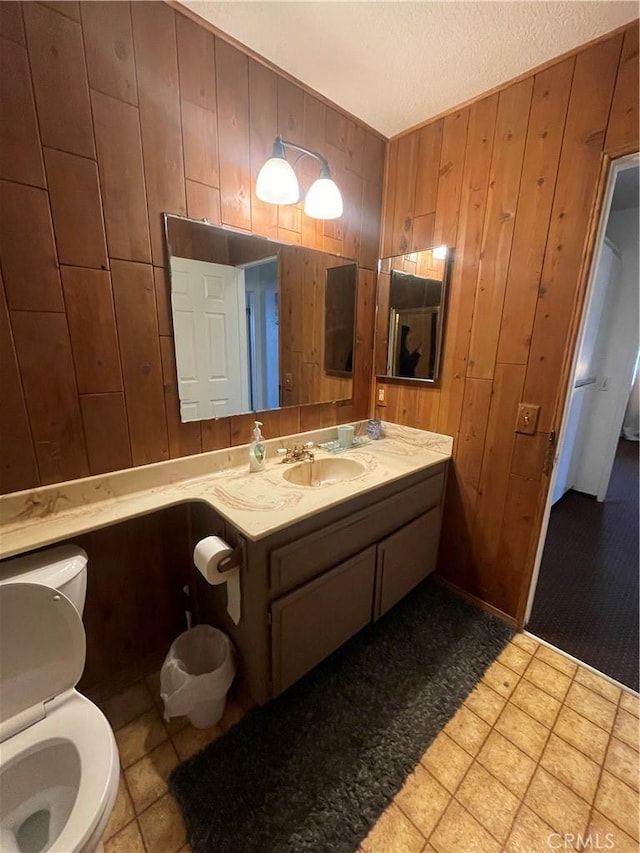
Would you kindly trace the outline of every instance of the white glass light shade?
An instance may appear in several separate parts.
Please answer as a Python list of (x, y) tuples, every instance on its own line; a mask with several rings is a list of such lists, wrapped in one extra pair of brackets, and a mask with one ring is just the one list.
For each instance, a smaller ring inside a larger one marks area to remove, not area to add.
[(337, 186), (331, 178), (319, 177), (311, 186), (306, 195), (304, 207), (304, 211), (309, 217), (319, 219), (334, 219), (340, 217), (343, 212), (343, 204), (341, 195)]
[(298, 180), (292, 167), (287, 160), (279, 157), (272, 157), (263, 165), (258, 175), (256, 183), (256, 194), (259, 199), (268, 203), (281, 205), (288, 204), (293, 204), (299, 201), (300, 195)]
[(446, 259), (447, 255), (447, 245), (442, 245), (433, 249), (433, 258), (438, 260), (442, 260)]

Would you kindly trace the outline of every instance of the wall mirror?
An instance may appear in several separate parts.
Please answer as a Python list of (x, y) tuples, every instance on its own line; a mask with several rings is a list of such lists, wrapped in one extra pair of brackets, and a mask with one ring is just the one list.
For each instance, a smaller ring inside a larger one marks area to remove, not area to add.
[(449, 248), (440, 246), (380, 260), (378, 273), (375, 370), (378, 376), (434, 383), (438, 376), (442, 347), (447, 288), (454, 252)]
[(352, 374), (358, 265), (353, 261), (330, 254), (210, 225), (206, 222), (165, 214), (165, 233), (169, 259), (172, 313), (181, 420), (185, 422), (290, 406), (352, 398)]

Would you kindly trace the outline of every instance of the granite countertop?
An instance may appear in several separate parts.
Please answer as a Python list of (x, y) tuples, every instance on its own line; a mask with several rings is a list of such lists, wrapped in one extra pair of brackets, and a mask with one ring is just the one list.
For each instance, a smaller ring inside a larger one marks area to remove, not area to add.
[[(248, 472), (248, 445), (226, 449), (23, 491), (0, 497), (0, 557), (9, 557), (93, 530), (181, 503), (198, 501), (205, 502), (249, 539), (257, 540), (314, 514), (390, 482), (443, 462), (451, 456), (453, 439), (447, 436), (385, 422), (385, 438), (341, 453), (340, 458), (358, 459), (365, 471), (352, 480), (310, 487), (293, 485), (284, 479), (283, 473), (292, 466), (282, 464), (276, 453), (277, 448), (312, 441), (317, 444), (337, 438), (336, 427), (266, 441), (267, 456), (266, 471), (254, 473)], [(327, 450), (315, 449), (315, 459), (332, 456)], [(363, 433), (364, 424), (354, 424), (357, 432)]]

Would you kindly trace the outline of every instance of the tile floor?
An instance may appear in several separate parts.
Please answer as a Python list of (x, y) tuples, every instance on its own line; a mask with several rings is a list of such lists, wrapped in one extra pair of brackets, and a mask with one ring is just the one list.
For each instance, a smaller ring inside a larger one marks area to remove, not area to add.
[[(610, 849), (617, 853), (638, 853), (639, 700), (521, 633), (504, 650), (434, 742), (362, 845), (360, 853), (535, 853), (553, 850)], [(232, 695), (221, 724), (209, 730), (196, 730), (183, 719), (163, 723), (157, 672), (102, 705), (115, 731), (123, 770), (117, 803), (105, 833), (105, 853), (176, 853), (189, 850), (181, 818), (165, 784), (172, 769), (242, 718), (246, 704)]]

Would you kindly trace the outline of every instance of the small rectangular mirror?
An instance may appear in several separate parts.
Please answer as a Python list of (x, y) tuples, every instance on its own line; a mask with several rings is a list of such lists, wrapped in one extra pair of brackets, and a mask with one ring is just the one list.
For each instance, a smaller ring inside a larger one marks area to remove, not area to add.
[(376, 372), (377, 376), (434, 383), (438, 376), (442, 348), (447, 288), (453, 253), (449, 247), (440, 246), (379, 260), (377, 300), (376, 356)]
[(206, 222), (165, 214), (165, 229), (170, 269), (171, 301), (181, 420), (185, 422), (293, 406), (352, 398), (352, 368), (357, 282), (357, 266), (354, 261), (327, 253), (211, 225)]

